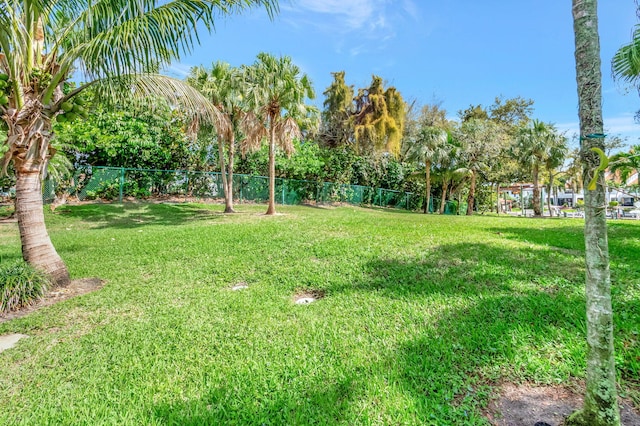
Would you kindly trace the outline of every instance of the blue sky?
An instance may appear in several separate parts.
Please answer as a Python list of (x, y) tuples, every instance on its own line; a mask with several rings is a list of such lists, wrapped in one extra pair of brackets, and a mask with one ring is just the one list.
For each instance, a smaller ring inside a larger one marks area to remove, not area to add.
[[(321, 106), (323, 92), (332, 81), (331, 72), (346, 70), (346, 81), (356, 87), (367, 87), (374, 73), (401, 91), (405, 99), (423, 103), (441, 102), (451, 117), (471, 104), (490, 105), (496, 96), (530, 98), (534, 100), (534, 117), (555, 124), (570, 137), (578, 127), (571, 0), (285, 0), (280, 2), (280, 13), (271, 21), (263, 10), (255, 10), (217, 21), (215, 34), (202, 36), (200, 46), (169, 69), (168, 73), (178, 77), (184, 77), (191, 66), (222, 60), (236, 66), (253, 63), (259, 51), (291, 56), (294, 62), (311, 77), (317, 94), (316, 105)], [(633, 27), (637, 22), (634, 0), (600, 0), (599, 5), (599, 23), (603, 76), (603, 109), (607, 133), (628, 137), (630, 144), (639, 144), (640, 125), (634, 123), (633, 116), (640, 107), (638, 92), (613, 81), (610, 70), (610, 59), (620, 46), (630, 41)]]

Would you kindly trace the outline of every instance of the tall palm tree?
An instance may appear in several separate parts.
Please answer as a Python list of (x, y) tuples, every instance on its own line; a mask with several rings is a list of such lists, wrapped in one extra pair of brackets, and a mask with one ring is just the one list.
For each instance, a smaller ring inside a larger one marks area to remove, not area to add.
[(426, 214), (429, 208), (431, 195), (431, 170), (433, 163), (444, 157), (448, 154), (447, 144), (448, 140), (448, 134), (445, 130), (432, 126), (423, 126), (418, 131), (416, 137), (411, 140), (408, 146), (405, 157), (407, 161), (418, 163), (424, 167), (425, 173), (425, 198), (424, 213)]
[(318, 110), (314, 107), (305, 104), (306, 98), (313, 99), (315, 95), (310, 79), (294, 64), (288, 56), (277, 57), (263, 52), (259, 54), (254, 65), (243, 67), (247, 84), (247, 101), (252, 111), (242, 120), (246, 138), (243, 150), (259, 148), (266, 136), (269, 144), (269, 200), (266, 215), (275, 215), (275, 159), (276, 145), (289, 154), (293, 151), (293, 139), (301, 137), (301, 126), (316, 127), (318, 120)]
[[(245, 90), (246, 86), (244, 78), (239, 69), (230, 67), (227, 63), (218, 61), (212, 65), (210, 71), (203, 67), (192, 68), (191, 75), (187, 78), (187, 82), (202, 92), (213, 104), (220, 113), (214, 125), (218, 148), (220, 168), (223, 182), (225, 202), (225, 213), (233, 213), (233, 173), (236, 144), (236, 137), (240, 130), (240, 124), (242, 119), (246, 114)], [(228, 160), (225, 168), (225, 146)]]
[[(52, 120), (72, 117), (83, 112), (82, 105), (73, 105), (73, 98), (91, 85), (103, 97), (132, 96), (143, 98), (153, 94), (167, 97), (172, 103), (186, 105), (193, 110), (200, 110), (203, 117), (213, 119), (214, 111), (205, 108), (201, 95), (181, 82), (147, 72), (159, 69), (189, 50), (197, 39), (197, 27), (211, 29), (215, 13), (230, 13), (249, 6), (264, 5), (271, 13), (277, 4), (271, 0), (107, 0), (95, 2), (80, 2), (73, 0), (6, 0), (0, 4), (0, 78), (4, 83), (0, 84), (0, 115), (8, 128), (7, 151), (3, 157), (4, 169), (12, 161), (16, 175), (16, 205), (23, 255), (26, 261), (43, 270), (55, 284), (62, 285), (69, 281), (69, 271), (51, 243), (44, 222), (41, 189), (41, 177), (48, 161), (56, 152), (51, 146)], [(72, 91), (65, 84), (77, 69), (83, 72), (86, 83)]]
[[(589, 190), (589, 185), (585, 185), (585, 223), (584, 230), (585, 240), (587, 349), (586, 390), (582, 409), (570, 416), (566, 425), (606, 425), (617, 426), (621, 424), (617, 398), (613, 332), (613, 318), (611, 298), (611, 285), (607, 231), (606, 227), (604, 175), (599, 174), (595, 188)], [(602, 108), (602, 82), (597, 10), (597, 0), (573, 0), (572, 5), (575, 42), (575, 55), (581, 154), (584, 182), (590, 182), (600, 165), (600, 159), (591, 149), (597, 149), (604, 153), (604, 142)]]
[(566, 158), (568, 152), (567, 139), (564, 135), (557, 132), (554, 126), (550, 126), (550, 128), (552, 135), (546, 158), (544, 162), (544, 168), (548, 178), (547, 204), (550, 216), (553, 217), (553, 212), (551, 208), (551, 193), (554, 186), (554, 182), (557, 176), (565, 172), (557, 169), (562, 166)]
[(531, 175), (533, 183), (533, 205), (534, 215), (538, 217), (542, 216), (540, 175), (541, 171), (549, 161), (551, 164), (561, 152), (560, 147), (561, 137), (552, 125), (542, 122), (538, 120), (534, 120), (531, 125), (521, 128), (516, 139), (514, 149), (514, 154), (520, 163), (531, 171)]

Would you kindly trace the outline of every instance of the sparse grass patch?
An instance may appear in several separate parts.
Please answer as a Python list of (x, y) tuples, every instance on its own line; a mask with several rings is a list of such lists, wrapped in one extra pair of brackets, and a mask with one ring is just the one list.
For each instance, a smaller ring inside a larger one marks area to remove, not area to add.
[[(11, 331), (33, 336), (0, 356), (0, 420), (0, 424), (118, 424), (122, 425), (279, 424), (405, 425), (420, 424), (484, 425), (482, 413), (495, 384), (504, 381), (546, 383), (561, 383), (585, 377), (584, 247), (581, 222), (569, 219), (538, 220), (503, 217), (463, 217), (413, 214), (379, 209), (279, 207), (282, 216), (264, 217), (265, 206), (239, 206), (240, 215), (220, 215), (221, 206), (127, 204), (71, 206), (46, 217), (51, 237), (74, 277), (100, 277), (108, 282), (100, 291), (45, 308), (23, 318), (0, 324), (0, 334)], [(610, 224), (610, 237), (616, 331), (617, 366), (623, 392), (637, 398), (640, 351), (637, 335), (640, 325), (640, 244), (640, 224), (630, 221)], [(0, 259), (19, 257), (20, 246), (15, 223), (0, 226)], [(319, 302), (297, 307), (291, 299), (298, 291), (320, 289), (325, 297)], [(249, 286), (241, 291), (229, 291), (238, 282)]]

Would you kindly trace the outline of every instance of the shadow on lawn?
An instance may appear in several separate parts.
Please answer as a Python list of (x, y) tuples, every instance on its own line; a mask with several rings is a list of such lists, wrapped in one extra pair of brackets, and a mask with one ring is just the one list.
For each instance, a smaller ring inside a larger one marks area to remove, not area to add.
[(219, 219), (223, 217), (223, 212), (214, 211), (191, 204), (168, 204), (152, 203), (146, 204), (126, 203), (122, 205), (102, 204), (92, 204), (69, 207), (61, 210), (59, 214), (63, 216), (77, 218), (87, 222), (106, 222), (98, 228), (118, 228), (122, 229), (135, 228), (146, 225), (178, 225), (193, 221)]
[[(350, 285), (328, 287), (328, 299), (346, 297), (355, 293), (370, 292), (380, 297), (424, 305), (424, 311), (390, 314), (390, 323), (382, 327), (388, 329), (401, 318), (404, 330), (398, 332), (410, 338), (380, 342), (377, 346), (380, 360), (368, 365), (346, 367), (338, 377), (304, 377), (304, 371), (290, 371), (294, 381), (305, 381), (305, 385), (289, 388), (285, 377), (279, 378), (276, 386), (262, 373), (230, 378), (226, 387), (212, 389), (205, 397), (191, 401), (174, 400), (154, 407), (153, 415), (163, 424), (177, 425), (222, 424), (371, 424), (376, 422), (406, 424), (483, 424), (482, 412), (499, 381), (563, 382), (584, 372), (585, 309), (581, 289), (583, 282), (582, 263), (572, 255), (543, 248), (525, 248), (509, 249), (493, 244), (443, 244), (429, 250), (417, 259), (409, 260), (382, 259), (365, 263), (363, 279)], [(637, 359), (640, 354), (638, 347), (618, 353), (618, 368), (623, 377), (637, 375)], [(619, 305), (620, 310), (630, 315), (640, 307), (635, 301)], [(408, 399), (410, 405), (393, 405), (396, 398)], [(380, 303), (372, 301), (370, 310), (384, 309)], [(632, 331), (620, 331), (623, 339), (632, 337)], [(364, 315), (362, 334), (369, 333)], [(383, 384), (381, 388), (368, 383)]]
[[(293, 393), (286, 388), (277, 392), (264, 392), (260, 394), (255, 393), (251, 396), (238, 394), (242, 388), (251, 391), (245, 387), (235, 388), (221, 387), (211, 390), (208, 395), (199, 400), (195, 400), (173, 404), (160, 404), (155, 407), (153, 415), (162, 425), (191, 426), (232, 424), (243, 425), (296, 425), (319, 424), (335, 424), (343, 422), (344, 413), (349, 407), (351, 401), (354, 397), (353, 378), (348, 378), (336, 384), (314, 382), (309, 384), (308, 391), (301, 393)], [(252, 376), (234, 379), (244, 384), (249, 383), (257, 378)]]

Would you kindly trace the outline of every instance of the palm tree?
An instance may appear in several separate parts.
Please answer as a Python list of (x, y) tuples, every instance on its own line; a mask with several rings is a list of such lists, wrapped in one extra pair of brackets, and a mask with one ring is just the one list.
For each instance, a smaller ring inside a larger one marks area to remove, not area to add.
[[(239, 69), (231, 68), (229, 64), (217, 61), (209, 71), (203, 67), (197, 67), (192, 70), (187, 82), (202, 92), (213, 104), (220, 114), (214, 125), (218, 147), (219, 161), (224, 190), (225, 204), (225, 213), (231, 213), (235, 212), (233, 208), (233, 173), (235, 153), (236, 137), (240, 129), (241, 120), (246, 114), (245, 103), (244, 99), (247, 95), (243, 92), (246, 87), (244, 78)], [(225, 146), (228, 159), (225, 172)]]
[[(104, 97), (132, 96), (143, 99), (153, 94), (164, 96), (175, 104), (182, 104), (200, 112), (203, 118), (213, 119), (214, 111), (205, 107), (202, 96), (179, 81), (148, 73), (168, 64), (193, 46), (199, 26), (211, 29), (215, 12), (230, 13), (248, 6), (263, 5), (272, 13), (277, 3), (271, 0), (173, 0), (169, 1), (107, 0), (99, 2), (80, 2), (72, 0), (6, 0), (0, 6), (0, 81), (0, 114), (8, 128), (7, 151), (3, 157), (3, 170), (12, 161), (16, 176), (16, 207), (24, 260), (44, 271), (55, 285), (65, 285), (69, 280), (68, 270), (51, 243), (44, 222), (41, 188), (42, 174), (55, 151), (51, 146), (52, 119), (67, 120), (86, 113), (81, 105), (73, 102), (74, 97), (90, 86)], [(72, 90), (65, 84), (77, 68), (83, 72), (86, 83)]]
[(564, 137), (559, 136), (557, 132), (553, 126), (542, 122), (538, 120), (534, 120), (529, 126), (521, 128), (517, 136), (514, 148), (514, 155), (522, 165), (530, 169), (533, 182), (533, 205), (534, 215), (538, 217), (542, 216), (541, 199), (540, 173), (547, 163), (553, 163), (562, 152), (559, 141)]
[(629, 178), (640, 173), (640, 145), (632, 146), (629, 152), (623, 152), (616, 154), (611, 157), (610, 168), (610, 172), (619, 172), (623, 184), (626, 184)]
[[(585, 242), (587, 348), (586, 390), (583, 408), (569, 417), (566, 425), (620, 425), (620, 416), (617, 401), (616, 376), (613, 340), (613, 322), (607, 229), (606, 229), (604, 176), (599, 174), (595, 188), (591, 189), (585, 184), (585, 224), (584, 228)], [(599, 156), (592, 151), (593, 147), (604, 153), (604, 142), (602, 108), (602, 82), (597, 10), (597, 0), (572, 0), (578, 99), (578, 109), (580, 125), (580, 143), (584, 182), (589, 182), (600, 165)]]
[(550, 125), (550, 128), (552, 135), (548, 149), (546, 158), (544, 162), (544, 168), (547, 174), (548, 180), (547, 203), (550, 216), (553, 217), (553, 212), (551, 208), (551, 193), (554, 186), (554, 182), (557, 176), (565, 172), (557, 169), (562, 166), (566, 158), (568, 152), (567, 139), (564, 135), (558, 133), (554, 127)]
[(251, 111), (243, 120), (243, 127), (246, 138), (242, 151), (259, 149), (263, 139), (267, 136), (269, 145), (269, 201), (266, 215), (275, 215), (275, 160), (276, 144), (288, 154), (293, 152), (293, 139), (302, 137), (301, 126), (316, 127), (318, 120), (318, 110), (314, 107), (305, 104), (305, 98), (313, 99), (315, 95), (311, 82), (306, 74), (302, 74), (299, 68), (293, 64), (290, 57), (286, 56), (278, 58), (266, 53), (260, 53), (255, 64), (243, 68), (247, 82), (247, 101)]
[(448, 152), (447, 148), (448, 136), (447, 131), (433, 126), (423, 126), (418, 130), (418, 134), (411, 140), (406, 152), (406, 160), (412, 162), (419, 163), (424, 166), (425, 174), (425, 198), (424, 213), (426, 214), (429, 208), (431, 195), (431, 172), (432, 164), (441, 158), (446, 156)]

